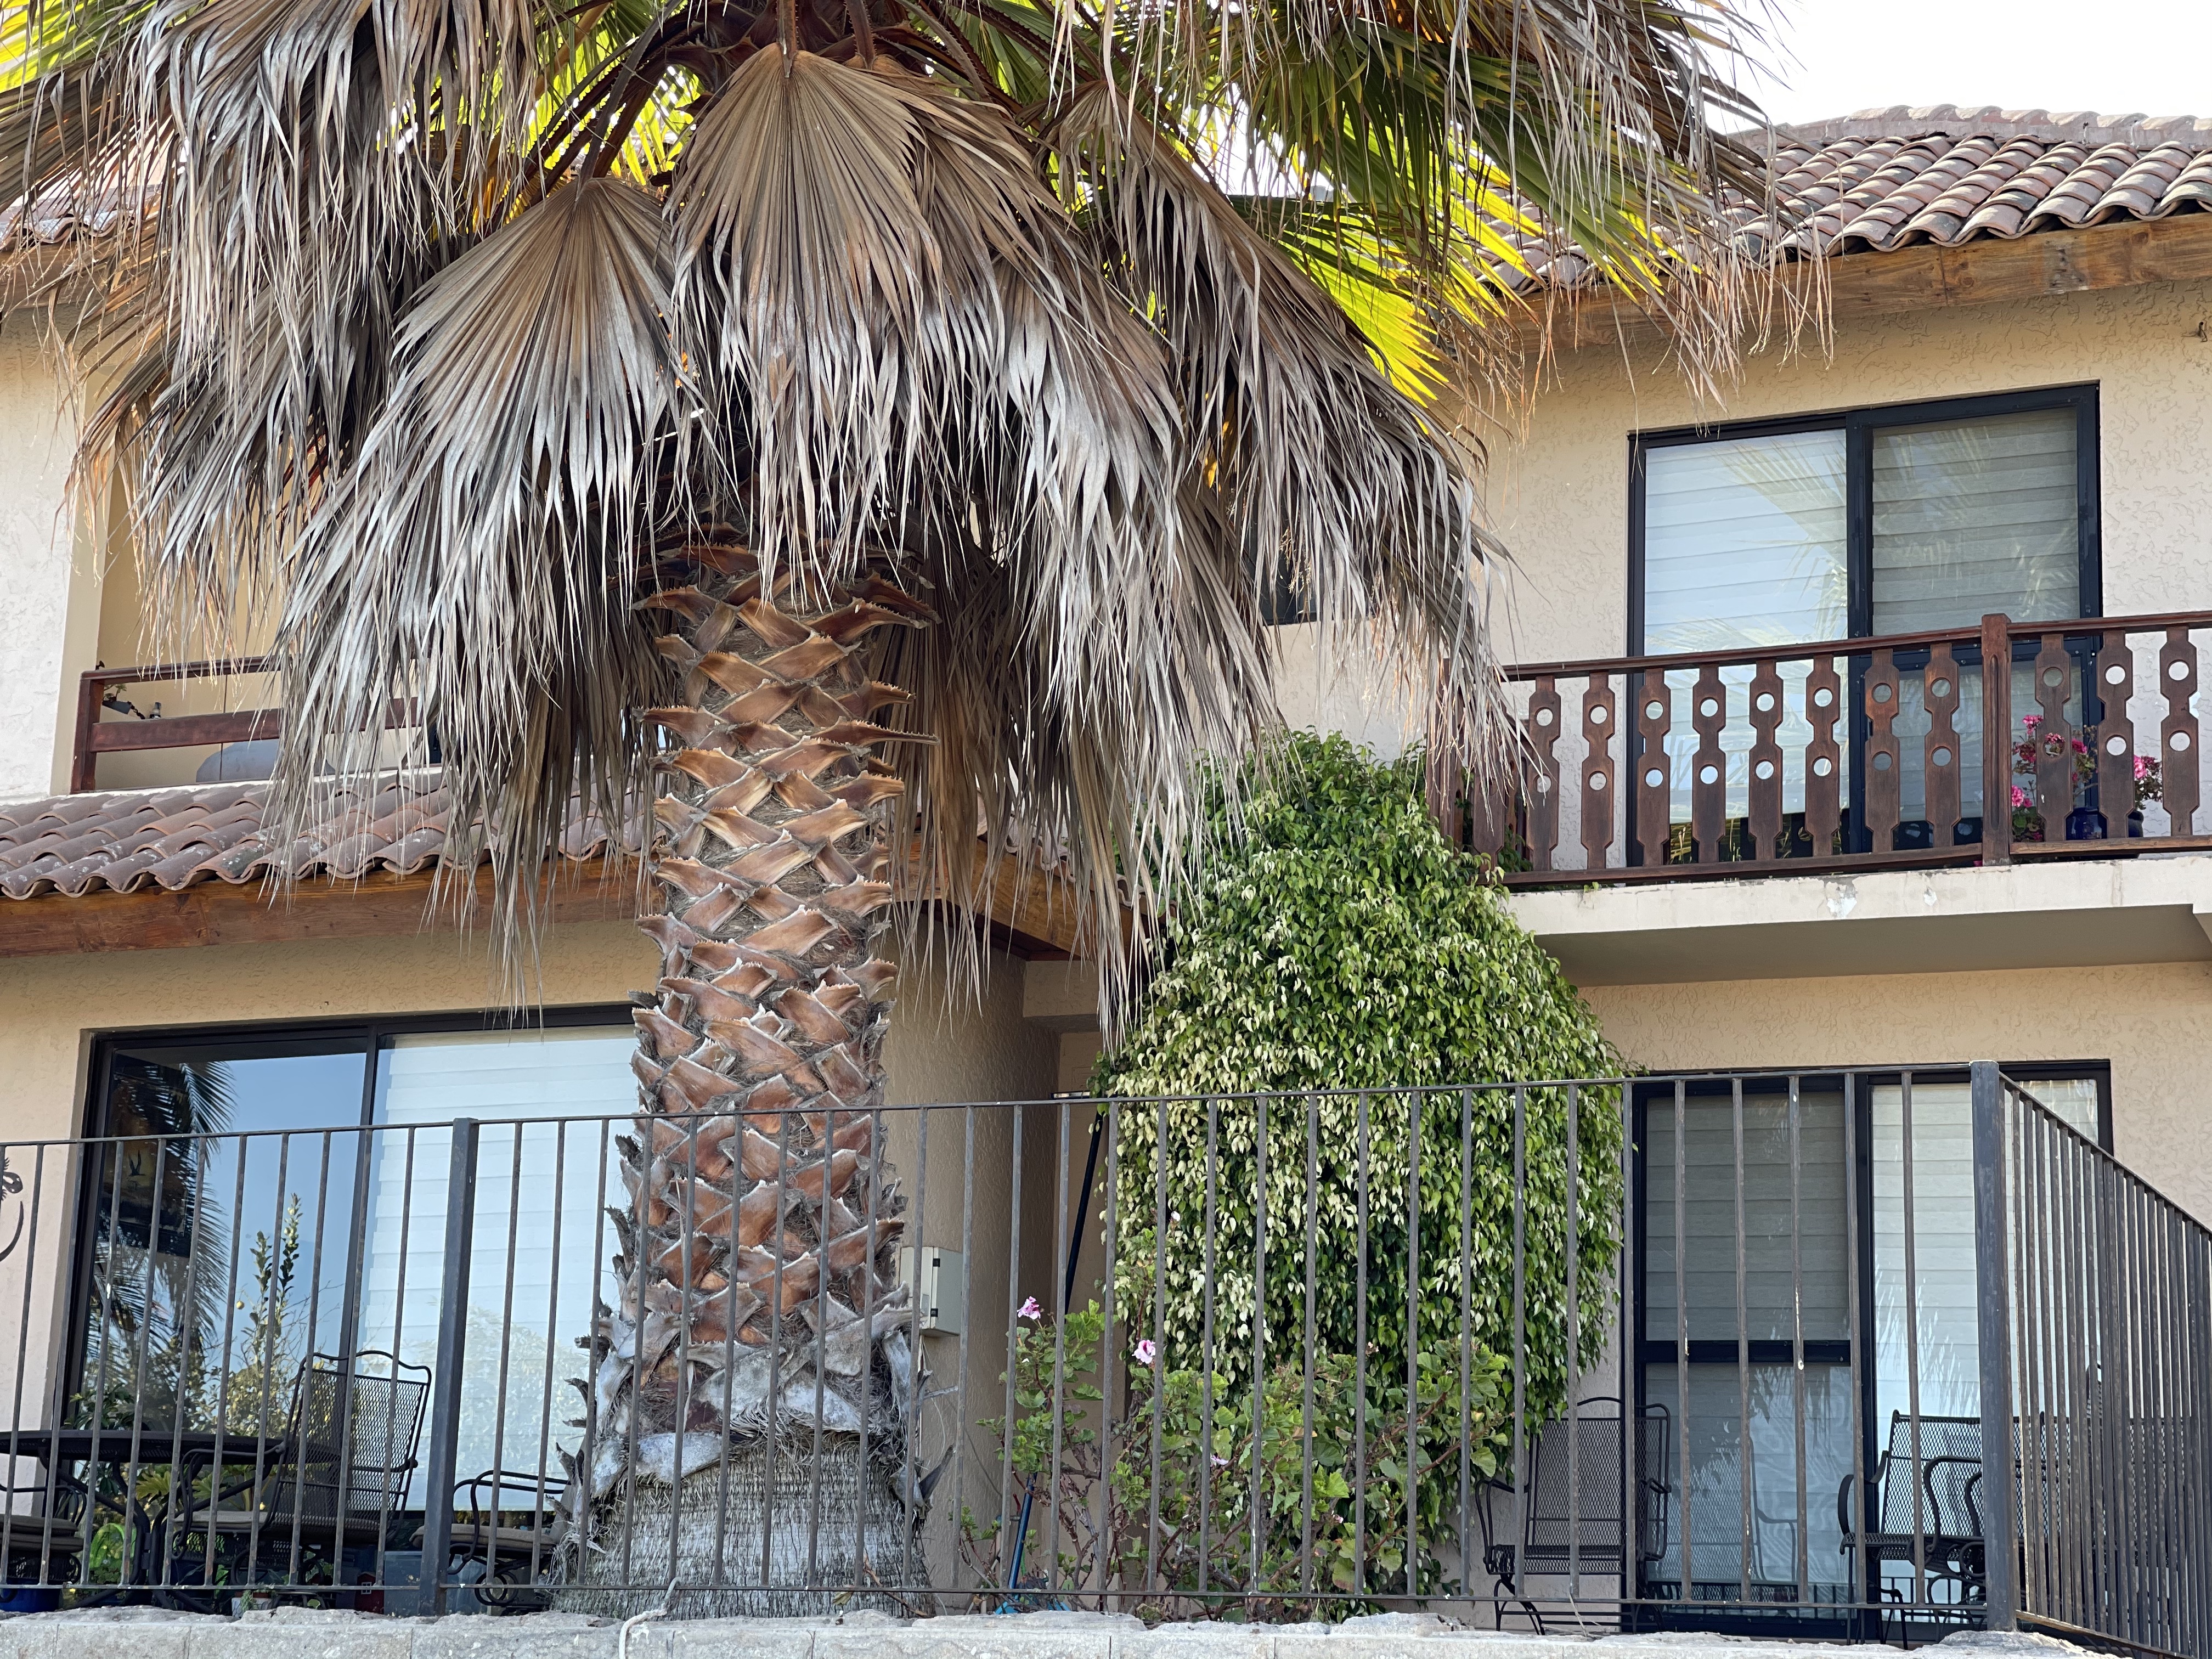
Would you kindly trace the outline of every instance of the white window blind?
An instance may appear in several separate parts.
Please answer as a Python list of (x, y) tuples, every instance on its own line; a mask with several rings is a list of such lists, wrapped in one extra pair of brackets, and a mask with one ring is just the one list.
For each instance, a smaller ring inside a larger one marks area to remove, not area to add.
[(529, 1474), (541, 1468), (560, 1474), (553, 1443), (575, 1444), (576, 1431), (566, 1426), (581, 1401), (565, 1379), (585, 1376), (585, 1354), (574, 1340), (588, 1333), (594, 1290), (611, 1302), (615, 1287), (599, 1284), (614, 1241), (599, 1212), (624, 1197), (611, 1139), (596, 1122), (519, 1124), (514, 1119), (623, 1113), (634, 1105), (637, 1091), (629, 1065), (635, 1038), (626, 1028), (401, 1036), (380, 1054), (360, 1341), (363, 1348), (393, 1350), (411, 1364), (432, 1365), (436, 1346), (453, 1118), (479, 1119), (479, 1156), (457, 1474), (462, 1480), (494, 1467)]
[(1848, 598), (1844, 434), (1836, 429), (1658, 447), (1644, 453), (1644, 652), (1657, 654), (1840, 638), (1847, 632)]
[(1977, 625), (1984, 614), (1999, 611), (2021, 621), (2072, 618), (2080, 610), (2080, 544), (2076, 477), (2076, 412), (2065, 408), (1922, 426), (1876, 428), (1872, 434), (1872, 625), (1876, 635)]

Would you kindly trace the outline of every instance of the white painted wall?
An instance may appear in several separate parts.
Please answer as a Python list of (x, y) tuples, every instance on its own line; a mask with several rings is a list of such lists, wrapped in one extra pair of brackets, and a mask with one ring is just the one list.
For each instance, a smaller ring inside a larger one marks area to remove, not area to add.
[(65, 406), (57, 367), (36, 316), (15, 313), (0, 322), (0, 800), (34, 798), (64, 786), (75, 705), (75, 674), (88, 665), (97, 622), (97, 563), (76, 536), (68, 485), (76, 428), (74, 410)]

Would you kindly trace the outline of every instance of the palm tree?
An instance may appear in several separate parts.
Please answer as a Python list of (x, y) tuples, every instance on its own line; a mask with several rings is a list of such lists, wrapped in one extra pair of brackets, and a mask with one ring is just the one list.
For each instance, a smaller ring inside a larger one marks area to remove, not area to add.
[(269, 812), (282, 828), (388, 778), (369, 733), (405, 698), (439, 744), (451, 871), (489, 854), (501, 938), (526, 940), (546, 855), (580, 815), (651, 797), (660, 983), (638, 1006), (640, 1105), (613, 1307), (600, 1323), (571, 1570), (609, 1611), (659, 1599), (630, 1582), (800, 1583), (808, 1549), (726, 1522), (731, 1460), (756, 1510), (783, 1464), (848, 1471), (811, 1568), (830, 1581), (888, 1571), (915, 1534), (902, 1413), (919, 1368), (892, 1263), (902, 1208), (879, 1126), (893, 921), (927, 933), (941, 911), (892, 905), (902, 890), (973, 900), (1007, 849), (1048, 849), (1095, 919), (1167, 902), (1191, 857), (1200, 759), (1241, 749), (1273, 721), (1262, 597), (1285, 586), (1325, 625), (1355, 628), (1434, 703), (1433, 744), (1476, 764), (1497, 750), (1485, 592), (1495, 552), (1476, 522), (1474, 455), (1431, 404), (1487, 378), (1528, 338), (1516, 289), (1566, 244), (1610, 292), (1664, 318), (1693, 363), (1724, 354), (1738, 291), (1715, 202), (1757, 159), (1712, 133), (1741, 25), (1717, 0), (34, 0), (0, 28), (15, 57), (0, 138), (24, 191), (90, 187), (147, 208), (143, 222), (82, 254), (91, 294), (68, 321), (100, 396), (82, 465), (125, 489), (151, 583), (179, 623), (273, 608), (289, 717)]

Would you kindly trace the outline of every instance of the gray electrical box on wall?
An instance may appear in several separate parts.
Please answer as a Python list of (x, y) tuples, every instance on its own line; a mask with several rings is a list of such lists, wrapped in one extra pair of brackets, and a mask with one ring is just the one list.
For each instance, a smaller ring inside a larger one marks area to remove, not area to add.
[(899, 1253), (899, 1281), (917, 1289), (920, 1316), (917, 1325), (921, 1331), (959, 1335), (964, 1327), (964, 1295), (962, 1255), (956, 1252), (923, 1245), (919, 1250), (920, 1265), (917, 1280), (915, 1248), (902, 1248)]

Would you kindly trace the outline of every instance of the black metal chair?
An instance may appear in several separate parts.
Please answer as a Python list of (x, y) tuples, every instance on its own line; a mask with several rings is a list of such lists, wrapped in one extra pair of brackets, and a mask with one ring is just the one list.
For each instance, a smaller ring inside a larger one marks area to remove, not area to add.
[(1986, 1591), (1979, 1490), (1983, 1471), (1981, 1424), (1979, 1418), (1922, 1416), (1917, 1419), (1917, 1485), (1914, 1480), (1916, 1444), (1913, 1418), (1901, 1411), (1893, 1413), (1887, 1449), (1869, 1479), (1878, 1528), (1859, 1536), (1850, 1500), (1856, 1474), (1845, 1474), (1838, 1490), (1838, 1519), (1845, 1554), (1864, 1548), (1860, 1565), (1873, 1595), (1898, 1601), (1906, 1599), (1901, 1587), (1885, 1586), (1882, 1568), (1887, 1563), (1922, 1563), (1930, 1602), (1947, 1587), (1960, 1607), (1979, 1603)]
[[(374, 1547), (395, 1518), (413, 1471), (431, 1371), (371, 1350), (351, 1359), (313, 1355), (301, 1368), (283, 1437), (270, 1443), (246, 1439), (214, 1468), (214, 1452), (187, 1452), (179, 1483), (180, 1498), (166, 1527), (173, 1584), (192, 1585), (211, 1554), (222, 1563), (229, 1585), (297, 1580), (313, 1563), (330, 1563), (348, 1547)], [(209, 1494), (199, 1495), (195, 1470), (210, 1471)]]
[[(1529, 1448), (1523, 1524), (1519, 1539), (1504, 1542), (1494, 1538), (1493, 1509), (1510, 1516), (1515, 1495), (1510, 1474), (1492, 1484), (1492, 1494), (1479, 1512), (1485, 1539), (1484, 1561), (1499, 1595), (1513, 1596), (1540, 1632), (1543, 1619), (1522, 1583), (1530, 1575), (1585, 1574), (1620, 1578), (1624, 1595), (1632, 1595), (1650, 1565), (1665, 1558), (1669, 1523), (1671, 1419), (1665, 1406), (1648, 1405), (1636, 1415), (1632, 1466), (1626, 1419), (1618, 1398), (1599, 1397), (1581, 1401), (1573, 1415), (1545, 1425)], [(1633, 1481), (1633, 1504), (1624, 1486)]]
[(10, 1586), (68, 1583), (76, 1574), (83, 1546), (84, 1520), (89, 1493), (85, 1483), (64, 1472), (43, 1473), (26, 1485), (0, 1485), (0, 1501), (9, 1511), (0, 1526), (6, 1544), (5, 1577)]
[[(568, 1482), (561, 1477), (493, 1468), (456, 1484), (453, 1499), (459, 1522), (452, 1538), (451, 1576), (458, 1582), (470, 1562), (482, 1563), (482, 1577), (475, 1582), (474, 1594), (484, 1606), (503, 1611), (533, 1611), (548, 1603), (535, 1587), (552, 1569), (562, 1505)], [(521, 1503), (501, 1504), (502, 1493), (522, 1498)]]

